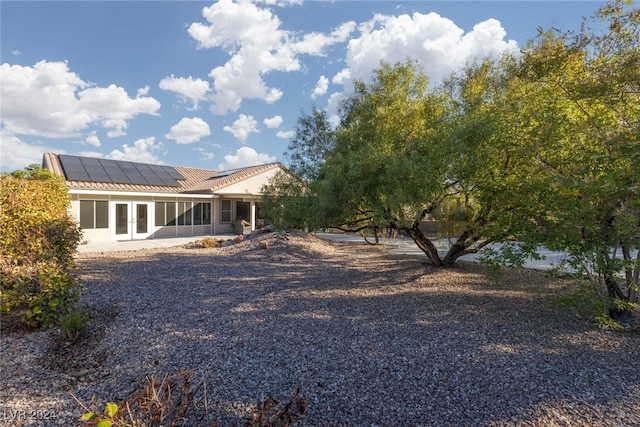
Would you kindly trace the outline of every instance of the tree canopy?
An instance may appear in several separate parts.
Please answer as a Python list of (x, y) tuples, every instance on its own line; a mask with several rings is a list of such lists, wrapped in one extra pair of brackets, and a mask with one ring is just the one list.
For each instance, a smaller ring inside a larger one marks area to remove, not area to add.
[[(353, 94), (344, 102), (335, 125), (320, 111), (301, 116), (289, 154), (292, 169), (300, 178), (281, 178), (266, 189), (266, 202), (281, 225), (337, 228), (348, 231), (395, 229), (410, 237), (436, 266), (451, 266), (463, 254), (474, 253), (494, 242), (518, 241), (519, 259), (534, 254), (540, 245), (567, 252), (574, 268), (584, 272), (614, 300), (636, 302), (640, 259), (637, 253), (640, 237), (640, 49), (640, 11), (621, 1), (613, 1), (600, 8), (594, 17), (586, 19), (580, 32), (543, 31), (520, 52), (510, 52), (499, 58), (486, 58), (467, 65), (435, 88), (414, 60), (393, 64), (382, 63), (374, 72), (372, 83), (355, 82)], [(439, 253), (434, 239), (445, 236), (452, 242), (446, 254)], [(432, 235), (425, 225), (428, 221), (437, 225), (438, 235)], [(513, 258), (513, 245), (497, 259)]]

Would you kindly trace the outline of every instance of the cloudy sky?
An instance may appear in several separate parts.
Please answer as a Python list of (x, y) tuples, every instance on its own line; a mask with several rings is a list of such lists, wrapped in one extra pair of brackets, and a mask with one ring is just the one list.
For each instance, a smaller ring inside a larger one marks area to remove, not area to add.
[(333, 113), (355, 80), (369, 81), (372, 72), (382, 60), (393, 63), (410, 57), (418, 60), (434, 84), (471, 58), (522, 47), (536, 35), (537, 28), (579, 29), (582, 17), (590, 15), (603, 3), (594, 1), (320, 1), (280, 0), (244, 1), (222, 0), (213, 3), (196, 1), (1, 1), (0, 89), (0, 171), (11, 171), (41, 161), (44, 151), (181, 166), (226, 169), (281, 160), (300, 114), (316, 107)]

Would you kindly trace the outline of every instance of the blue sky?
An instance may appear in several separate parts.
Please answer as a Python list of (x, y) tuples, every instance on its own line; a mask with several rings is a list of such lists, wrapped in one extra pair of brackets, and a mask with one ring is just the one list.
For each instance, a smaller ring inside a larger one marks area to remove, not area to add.
[(583, 17), (593, 14), (604, 2), (593, 1), (313, 1), (287, 0), (241, 1), (223, 0), (216, 2), (184, 1), (0, 1), (1, 26), (0, 67), (1, 171), (10, 171), (40, 162), (44, 151), (211, 169), (226, 169), (281, 160), (300, 114), (316, 107), (335, 113), (340, 102), (351, 89), (354, 79), (367, 81), (382, 59), (391, 63), (411, 57), (417, 60), (434, 83), (472, 58), (525, 46), (539, 28), (579, 29)]

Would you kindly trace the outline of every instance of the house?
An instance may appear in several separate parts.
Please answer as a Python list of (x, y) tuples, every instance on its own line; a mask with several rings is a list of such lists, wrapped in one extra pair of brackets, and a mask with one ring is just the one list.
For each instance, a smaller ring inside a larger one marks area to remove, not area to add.
[(260, 210), (261, 188), (278, 172), (286, 169), (279, 163), (274, 163), (223, 171), (178, 167), (49, 153), (43, 155), (43, 167), (64, 178), (71, 197), (71, 211), (78, 221), (87, 241), (108, 241), (222, 234), (252, 231), (265, 225)]

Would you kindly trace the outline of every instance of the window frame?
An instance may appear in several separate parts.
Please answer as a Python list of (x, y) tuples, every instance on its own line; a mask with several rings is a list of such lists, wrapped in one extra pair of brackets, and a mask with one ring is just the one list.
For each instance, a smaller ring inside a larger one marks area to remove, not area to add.
[[(94, 230), (109, 229), (109, 202), (106, 200), (84, 199), (79, 200), (79, 214), (78, 216), (80, 228), (84, 230)], [(86, 214), (90, 214), (90, 219), (86, 218)], [(85, 208), (89, 207), (90, 212)]]
[[(232, 223), (233, 204), (231, 199), (221, 199), (220, 204), (220, 223), (224, 224), (228, 224)], [(225, 210), (225, 202), (228, 202), (229, 207)], [(227, 214), (229, 219), (225, 219), (225, 214)]]

